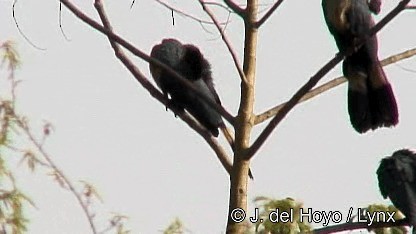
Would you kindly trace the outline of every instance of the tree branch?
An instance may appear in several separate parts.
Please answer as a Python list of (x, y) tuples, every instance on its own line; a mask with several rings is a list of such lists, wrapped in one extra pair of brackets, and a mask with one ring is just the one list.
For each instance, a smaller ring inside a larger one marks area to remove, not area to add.
[(15, 7), (17, 3), (17, 0), (15, 0), (13, 1), (12, 10), (12, 16), (15, 24), (18, 30), (18, 31), (22, 36), (30, 45), (39, 50), (45, 51), (47, 49), (42, 47), (38, 46), (34, 43), (24, 34), (17, 21), (17, 19), (15, 13)]
[(265, 23), (268, 19), (275, 11), (280, 5), (284, 0), (277, 0), (277, 1), (264, 15), (260, 20), (256, 22), (254, 27), (256, 28), (260, 28), (261, 25)]
[(51, 167), (54, 171), (54, 172), (58, 174), (60, 178), (58, 179), (62, 180), (77, 200), (83, 211), (87, 219), (93, 234), (98, 234), (93, 220), (94, 215), (90, 212), (88, 208), (88, 204), (84, 202), (80, 193), (76, 191), (75, 187), (67, 176), (63, 172), (55, 163), (50, 155), (44, 150), (42, 145), (34, 136), (24, 121), (23, 122), (20, 118), (16, 118), (16, 122), (18, 125), (24, 132), (28, 138), (41, 154), (47, 162), (49, 167)]
[[(169, 107), (174, 113), (178, 116), (201, 136), (205, 139), (211, 148), (213, 149), (221, 163), (229, 174), (231, 172), (232, 164), (227, 154), (223, 148), (219, 145), (218, 141), (214, 138), (210, 132), (203, 127), (194, 119), (190, 115), (185, 112), (180, 112), (173, 108)], [(122, 62), (125, 67), (129, 70), (136, 79), (154, 98), (163, 104), (168, 106), (169, 100), (147, 80), (143, 74), (139, 70), (124, 53), (116, 42), (110, 37), (108, 38), (117, 58)], [(101, 0), (96, 0), (94, 4), (97, 11), (104, 26), (108, 31), (112, 32), (112, 27), (107, 17)]]
[(244, 72), (240, 63), (238, 59), (237, 55), (230, 42), (225, 34), (224, 30), (221, 28), (220, 24), (211, 10), (206, 6), (204, 1), (202, 0), (198, 0), (201, 5), (204, 11), (208, 14), (212, 21), (214, 23), (220, 34), (222, 39), (231, 55), (236, 68), (242, 81), (247, 82)]
[(213, 24), (213, 22), (205, 20), (200, 19), (185, 12), (181, 10), (175, 8), (164, 2), (160, 0), (154, 0), (163, 6), (174, 12), (175, 12), (185, 17), (187, 17), (200, 23), (201, 24)]
[[(338, 77), (310, 91), (306, 94), (299, 100), (298, 104), (308, 100), (324, 92), (336, 87), (341, 84), (346, 83), (346, 79), (343, 77)], [(416, 48), (402, 52), (398, 54), (393, 55), (381, 61), (382, 66), (386, 66), (411, 57), (416, 55)], [(261, 123), (277, 114), (281, 109), (288, 102), (285, 102), (274, 107), (256, 116), (254, 123), (256, 125)]]
[[(260, 134), (258, 138), (254, 142), (248, 151), (248, 154), (244, 156), (249, 159), (253, 157), (254, 155), (264, 143), (276, 127), (281, 121), (293, 108), (301, 99), (304, 95), (316, 85), (322, 77), (339, 63), (344, 58), (344, 54), (348, 54), (353, 52), (354, 48), (351, 48), (345, 52), (340, 52), (314, 75), (310, 80), (297, 91), (292, 97), (281, 109), (274, 117)], [(406, 5), (411, 1), (409, 0), (402, 0), (398, 5), (383, 18), (380, 22), (376, 24), (364, 38), (359, 38), (357, 45), (361, 45), (370, 37), (374, 35), (396, 16), (405, 9)]]
[(343, 55), (339, 52), (335, 57), (328, 62), (304, 85), (296, 92), (293, 96), (281, 109), (274, 117), (265, 128), (250, 148), (248, 153), (245, 157), (251, 158), (265, 142), (272, 132), (280, 122), (286, 115), (299, 101), (307, 92), (315, 86), (322, 77), (339, 63), (343, 59)]
[(229, 207), (226, 233), (243, 233), (245, 228), (244, 223), (237, 223), (232, 217), (233, 210), (238, 209), (248, 210), (247, 209), (248, 177), (250, 161), (243, 157), (250, 146), (250, 138), (253, 125), (254, 116), (253, 111), (254, 106), (255, 88), (254, 88), (256, 73), (256, 59), (258, 32), (258, 30), (252, 26), (257, 21), (258, 4), (258, 0), (248, 0), (244, 20), (245, 33), (244, 36), (244, 58), (243, 67), (246, 78), (246, 82), (241, 82), (240, 93), (241, 91), (241, 96), (239, 108), (235, 126), (235, 152), (233, 164), (233, 168), (230, 179), (230, 184)]
[(224, 0), (224, 3), (237, 14), (242, 17), (244, 17), (245, 13), (245, 9), (244, 9), (239, 6), (232, 0)]
[(367, 229), (367, 230), (379, 228), (397, 227), (400, 226), (408, 226), (410, 225), (406, 218), (405, 219), (401, 219), (394, 222), (375, 222), (371, 225), (367, 225), (369, 224), (365, 222), (358, 222), (344, 223), (325, 227), (313, 230), (314, 231), (310, 233), (317, 234), (327, 234), (345, 231), (350, 231), (360, 229)]
[(234, 125), (234, 118), (225, 108), (209, 99), (208, 97), (197, 90), (194, 85), (181, 75), (179, 74), (168, 66), (155, 59), (138, 49), (130, 43), (125, 40), (118, 35), (110, 31), (82, 12), (74, 5), (68, 0), (60, 0), (60, 2), (66, 6), (71, 12), (81, 20), (90, 26), (109, 37), (113, 40), (132, 53), (142, 59), (149, 63), (159, 67), (167, 72), (179, 82), (187, 87), (211, 107), (224, 117), (230, 124)]

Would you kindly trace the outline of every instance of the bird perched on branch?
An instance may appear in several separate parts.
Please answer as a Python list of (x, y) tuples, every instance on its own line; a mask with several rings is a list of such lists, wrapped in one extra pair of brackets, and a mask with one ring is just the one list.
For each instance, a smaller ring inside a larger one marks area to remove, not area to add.
[(406, 149), (395, 151), (392, 156), (382, 159), (379, 167), (377, 171), (380, 191), (383, 197), (385, 198), (389, 197), (393, 204), (405, 215), (409, 222), (413, 227), (413, 233), (416, 233), (416, 157), (416, 153)]
[[(175, 39), (163, 39), (161, 44), (155, 45), (152, 49), (151, 56), (168, 66), (188, 80), (197, 90), (200, 94), (204, 95), (213, 102), (221, 105), (219, 97), (215, 89), (213, 81), (210, 63), (204, 57), (200, 51), (196, 46), (189, 44), (183, 44)], [(208, 130), (216, 137), (220, 134), (218, 128), (220, 128), (231, 147), (234, 151), (234, 140), (230, 131), (226, 126), (222, 119), (221, 115), (194, 92), (181, 83), (169, 72), (154, 64), (150, 64), (150, 71), (157, 85), (166, 97), (170, 96), (170, 104), (179, 111), (187, 111), (203, 126)], [(249, 175), (252, 180), (254, 178), (249, 169)]]
[[(194, 85), (196, 89), (214, 103), (221, 104), (219, 97), (215, 89), (212, 76), (210, 64), (203, 56), (199, 49), (195, 46), (190, 44), (183, 44), (175, 39), (163, 39), (161, 44), (155, 45), (151, 52), (151, 57), (156, 59), (165, 64), (181, 75)], [(150, 64), (150, 71), (157, 85), (167, 98), (169, 94), (171, 98), (170, 104), (180, 111), (187, 111), (203, 126), (213, 134), (216, 138), (219, 134), (219, 127), (230, 144), (233, 148), (234, 142), (233, 137), (223, 121), (221, 115), (194, 92), (181, 83), (167, 71), (153, 64)]]
[(377, 14), (380, 10), (381, 0), (322, 0), (322, 4), (325, 20), (331, 34), (333, 35), (339, 50), (344, 53), (353, 49), (354, 53), (346, 55), (343, 64), (343, 73), (348, 81), (348, 109), (351, 123), (355, 130), (362, 133), (382, 127), (390, 127), (398, 124), (398, 111), (396, 102), (391, 85), (388, 81), (378, 58), (378, 44), (376, 35), (369, 37), (361, 46), (357, 45), (358, 39), (364, 38), (375, 24), (370, 13), (372, 12)]

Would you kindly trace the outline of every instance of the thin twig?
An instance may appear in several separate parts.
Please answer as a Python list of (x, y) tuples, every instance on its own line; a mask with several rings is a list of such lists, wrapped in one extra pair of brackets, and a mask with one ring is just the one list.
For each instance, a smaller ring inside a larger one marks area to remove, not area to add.
[[(318, 87), (313, 89), (306, 94), (299, 100), (298, 104), (308, 100), (316, 96), (337, 86), (347, 81), (344, 77), (338, 77), (321, 85)], [(416, 48), (414, 48), (391, 56), (381, 61), (382, 66), (386, 66), (411, 57), (416, 55)], [(272, 117), (278, 113), (281, 109), (288, 102), (285, 102), (274, 107), (256, 116), (254, 124), (259, 124)]]
[(60, 0), (73, 14), (90, 26), (109, 37), (113, 40), (132, 53), (142, 59), (166, 71), (179, 82), (187, 88), (193, 92), (206, 103), (224, 117), (230, 124), (234, 125), (234, 117), (222, 106), (216, 103), (209, 99), (209, 97), (200, 92), (194, 85), (181, 75), (165, 64), (151, 57), (134, 46), (118, 35), (110, 31), (88, 16), (81, 11), (74, 5), (68, 0)]
[(411, 69), (406, 67), (399, 64), (397, 64), (395, 65), (401, 69), (401, 70), (412, 73), (416, 73), (416, 69)]
[[(81, 195), (77, 192), (69, 179), (65, 175), (61, 169), (59, 169), (50, 156), (46, 152), (43, 148), (43, 144), (36, 140), (30, 129), (27, 125), (25, 120), (21, 118), (15, 113), (14, 108), (14, 104), (16, 100), (16, 87), (17, 82), (12, 74), (10, 78), (11, 82), (12, 105), (9, 110), (8, 110), (13, 117), (13, 119), (17, 126), (25, 133), (29, 140), (37, 149), (41, 154), (46, 162), (39, 159), (34, 156), (27, 156), (32, 158), (40, 165), (53, 169), (56, 174), (62, 179), (69, 189), (77, 199), (79, 204), (84, 212), (90, 225), (92, 231), (94, 234), (98, 233), (96, 231), (95, 225), (93, 221), (93, 215), (89, 212), (88, 207), (84, 202)], [(10, 145), (5, 145), (11, 149), (19, 151), (19, 149), (14, 147)], [(31, 154), (27, 150), (25, 154)], [(6, 49), (8, 48), (6, 45)]]
[(339, 52), (335, 57), (328, 62), (312, 77), (310, 79), (306, 84), (301, 87), (273, 118), (261, 133), (250, 148), (246, 157), (251, 158), (265, 142), (272, 132), (280, 122), (286, 115), (299, 101), (303, 96), (317, 84), (319, 80), (333, 68), (343, 59), (343, 55)]
[(67, 36), (63, 29), (62, 24), (62, 3), (60, 3), (59, 6), (59, 24), (60, 30), (62, 34), (66, 40), (67, 41), (71, 41)]
[(84, 202), (81, 195), (77, 192), (71, 181), (68, 178), (63, 172), (55, 163), (52, 159), (50, 155), (44, 150), (42, 145), (37, 141), (32, 133), (25, 123), (23, 122), (18, 118), (17, 117), (16, 121), (19, 126), (25, 133), (28, 138), (41, 154), (50, 166), (59, 176), (65, 183), (76, 198), (84, 213), (87, 218), (88, 221), (91, 229), (94, 234), (96, 234), (97, 233), (95, 225), (93, 220), (93, 216), (90, 212), (87, 205)]
[(225, 44), (232, 57), (233, 61), (241, 79), (243, 82), (248, 83), (241, 65), (239, 61), (236, 53), (232, 46), (230, 41), (229, 41), (227, 36), (226, 36), (224, 31), (221, 27), (218, 21), (213, 13), (205, 4), (203, 0), (198, 0), (201, 5), (203, 9), (209, 16), (217, 28), (221, 36), (221, 37)]
[[(185, 12), (179, 9), (175, 8), (172, 6), (160, 0), (154, 0), (163, 6), (167, 8), (173, 12), (179, 13), (178, 14), (196, 21), (202, 24), (213, 24), (213, 22), (201, 19), (200, 19)], [(222, 24), (226, 24), (226, 22), (224, 23), (220, 23)]]
[(244, 9), (239, 6), (232, 0), (224, 0), (224, 3), (237, 14), (242, 17), (244, 18), (245, 13), (245, 9)]
[[(218, 142), (212, 135), (208, 130), (203, 127), (194, 119), (190, 115), (185, 112), (178, 111), (172, 107), (171, 110), (185, 122), (201, 136), (203, 137), (214, 151), (225, 169), (229, 173), (231, 172), (232, 164), (227, 154), (224, 149), (220, 146)], [(108, 37), (111, 45), (114, 51), (116, 56), (132, 74), (141, 85), (156, 99), (164, 105), (168, 105), (169, 100), (157, 89), (153, 86), (124, 53), (116, 42), (110, 37)], [(110, 32), (112, 32), (112, 27), (106, 15), (102, 2), (100, 0), (96, 0), (94, 5), (105, 28)]]
[(16, 26), (19, 32), (26, 41), (35, 48), (41, 50), (46, 50), (46, 48), (42, 48), (33, 43), (23, 32), (20, 27), (17, 21), (17, 18), (15, 16), (15, 5), (17, 4), (17, 0), (15, 0), (13, 1), (12, 10), (12, 16), (14, 20)]
[[(281, 121), (293, 108), (305, 94), (315, 86), (323, 76), (338, 64), (343, 59), (344, 55), (352, 52), (354, 48), (350, 48), (345, 52), (340, 52), (324, 66), (304, 85), (295, 93), (292, 97), (281, 109), (268, 124), (265, 128), (260, 134), (249, 149), (246, 157), (249, 159), (253, 157), (254, 155), (264, 143), (276, 127)], [(370, 37), (374, 35), (396, 16), (405, 9), (406, 5), (411, 1), (409, 0), (403, 0), (391, 11), (378, 23), (374, 27), (370, 29), (369, 33), (363, 38), (359, 38), (357, 45), (361, 45)]]
[(264, 15), (260, 20), (256, 22), (254, 27), (256, 28), (260, 28), (261, 25), (265, 23), (268, 19), (275, 11), (280, 5), (284, 0), (277, 0), (277, 1)]
[(367, 224), (369, 223), (363, 222), (358, 222), (344, 223), (325, 227), (313, 230), (310, 234), (327, 234), (345, 231), (349, 231), (361, 229), (365, 229), (369, 230), (370, 229), (383, 228), (392, 227), (405, 226), (409, 226), (409, 222), (405, 219), (401, 219), (394, 222), (373, 222), (372, 225)]
[(217, 2), (205, 1), (205, 4), (208, 5), (217, 6), (231, 13), (235, 13), (232, 9), (227, 6)]

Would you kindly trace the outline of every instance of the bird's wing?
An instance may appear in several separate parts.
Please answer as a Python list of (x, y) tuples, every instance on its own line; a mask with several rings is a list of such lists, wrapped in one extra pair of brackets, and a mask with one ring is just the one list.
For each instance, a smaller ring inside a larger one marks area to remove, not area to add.
[(379, 168), (377, 171), (379, 182), (380, 191), (385, 198), (388, 196), (392, 202), (410, 221), (412, 225), (416, 225), (416, 156), (413, 152), (406, 150), (399, 150), (394, 153), (392, 157), (388, 157), (382, 160)]
[(396, 183), (395, 180), (390, 172), (392, 159), (390, 158), (385, 158), (381, 160), (380, 165), (377, 171), (379, 186), (380, 191), (383, 197), (386, 198), (388, 197), (390, 192), (395, 189), (394, 188)]
[(351, 6), (347, 12), (346, 13), (347, 23), (348, 21), (349, 26), (349, 30), (351, 34), (357, 37), (362, 37), (368, 33), (368, 32), (374, 24), (369, 7), (367, 0), (357, 0), (353, 1), (349, 1), (351, 2)]
[(207, 67), (206, 65), (205, 68), (202, 73), (202, 78), (204, 82), (210, 91), (216, 103), (220, 104), (221, 106), (221, 102), (218, 94), (215, 88), (214, 82), (213, 81), (212, 74), (209, 63), (204, 59), (204, 63), (205, 61), (207, 63)]

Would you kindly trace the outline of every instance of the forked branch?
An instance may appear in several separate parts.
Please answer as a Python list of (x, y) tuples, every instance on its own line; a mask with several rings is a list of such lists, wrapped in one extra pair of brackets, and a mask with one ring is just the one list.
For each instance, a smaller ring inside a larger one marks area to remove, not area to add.
[[(227, 154), (210, 132), (203, 127), (193, 118), (185, 112), (181, 112), (171, 107), (171, 110), (200, 135), (204, 138), (212, 149), (213, 149), (221, 163), (228, 173), (231, 173), (232, 164)], [(126, 68), (130, 71), (135, 78), (153, 97), (164, 105), (168, 105), (169, 100), (157, 89), (152, 85), (140, 71), (123, 52), (118, 44), (110, 37), (108, 38), (117, 58), (121, 61)], [(107, 17), (101, 0), (96, 0), (94, 5), (105, 28), (110, 32), (112, 32), (112, 27)]]
[(242, 17), (244, 17), (245, 11), (244, 9), (239, 6), (232, 0), (224, 0), (224, 3), (237, 14)]
[[(322, 93), (338, 86), (346, 82), (346, 79), (343, 77), (338, 77), (321, 85), (318, 87), (313, 89), (307, 93), (299, 100), (298, 104), (308, 100)], [(382, 66), (386, 66), (408, 58), (412, 57), (416, 55), (416, 48), (414, 48), (395, 55), (393, 55), (381, 61)], [(276, 115), (287, 102), (285, 102), (274, 107), (256, 116), (254, 124), (259, 124)]]
[(201, 19), (194, 16), (185, 12), (170, 5), (160, 0), (154, 0), (157, 2), (168, 9), (172, 11), (177, 13), (178, 14), (191, 19), (200, 23), (201, 24), (213, 24), (213, 22)]
[[(274, 117), (265, 128), (254, 142), (248, 151), (248, 154), (245, 156), (249, 159), (253, 157), (254, 155), (264, 143), (276, 127), (281, 121), (293, 108), (300, 101), (302, 97), (314, 87), (325, 74), (326, 74), (340, 62), (341, 62), (344, 56), (344, 53), (348, 53), (352, 52), (354, 48), (350, 48), (350, 50), (346, 52), (342, 53), (340, 52), (323, 67), (304, 85), (295, 93), (292, 97), (281, 109)], [(378, 23), (373, 27), (365, 38), (359, 39), (358, 45), (362, 45), (368, 37), (374, 35), (396, 16), (405, 9), (410, 0), (403, 0), (391, 11)]]
[(205, 2), (203, 1), (205, 0), (198, 0), (201, 5), (204, 11), (208, 14), (212, 21), (215, 25), (219, 32), (221, 36), (221, 37), (225, 44), (232, 57), (233, 61), (241, 79), (242, 80), (246, 83), (248, 83), (241, 65), (238, 59), (236, 52), (233, 48), (230, 41), (229, 41), (227, 36), (226, 36), (224, 31), (219, 22), (216, 18), (213, 12), (207, 7)]
[(167, 72), (179, 82), (184, 85), (191, 90), (199, 97), (203, 100), (211, 107), (224, 117), (230, 124), (234, 125), (234, 118), (225, 108), (209, 99), (208, 97), (197, 90), (194, 85), (181, 75), (163, 63), (151, 57), (134, 46), (118, 35), (107, 29), (81, 11), (74, 5), (68, 0), (60, 0), (60, 2), (66, 6), (71, 12), (81, 20), (87, 24), (100, 32), (104, 34), (135, 55), (149, 63), (159, 67)]
[(260, 28), (261, 25), (265, 23), (268, 19), (275, 11), (281, 4), (284, 0), (277, 0), (277, 1), (264, 15), (260, 20), (256, 22), (255, 26), (256, 28)]

